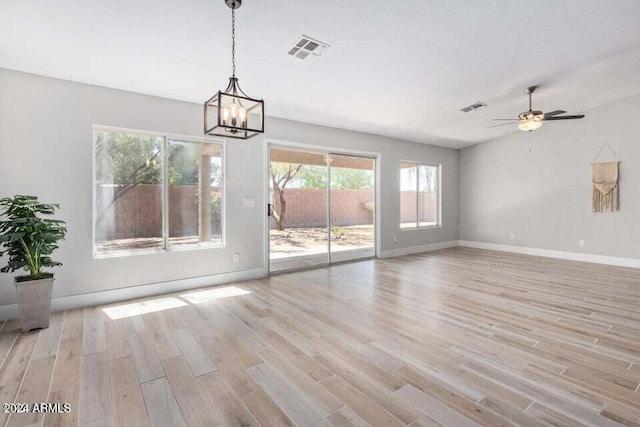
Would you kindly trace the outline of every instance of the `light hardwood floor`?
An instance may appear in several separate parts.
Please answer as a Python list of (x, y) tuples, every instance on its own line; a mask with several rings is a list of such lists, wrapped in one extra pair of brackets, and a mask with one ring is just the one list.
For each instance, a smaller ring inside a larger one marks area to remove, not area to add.
[(21, 335), (16, 321), (5, 322), (0, 333), (0, 402), (71, 402), (71, 414), (0, 414), (0, 425), (150, 425), (154, 426), (279, 425), (391, 426), (558, 425), (640, 425), (640, 270), (619, 268), (470, 249), (457, 248), (427, 254), (361, 262), (276, 276), (272, 278), (54, 314), (49, 329)]

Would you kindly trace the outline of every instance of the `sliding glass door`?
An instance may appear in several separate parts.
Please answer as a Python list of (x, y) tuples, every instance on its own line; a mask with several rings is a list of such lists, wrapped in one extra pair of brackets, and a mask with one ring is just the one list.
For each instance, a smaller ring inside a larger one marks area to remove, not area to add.
[(337, 262), (375, 256), (375, 158), (303, 150), (284, 147), (271, 147), (269, 154), (269, 197), (269, 253), (270, 271), (275, 272), (305, 268)]
[(331, 262), (337, 262), (375, 256), (375, 162), (373, 158), (339, 154), (330, 154), (330, 224), (329, 228), (331, 233), (330, 246)]
[(327, 191), (328, 185), (327, 154), (323, 153), (293, 150), (282, 148), (271, 148), (270, 153), (269, 179), (270, 183), (270, 200), (269, 236), (270, 270), (273, 272), (311, 267), (329, 263), (328, 195)]

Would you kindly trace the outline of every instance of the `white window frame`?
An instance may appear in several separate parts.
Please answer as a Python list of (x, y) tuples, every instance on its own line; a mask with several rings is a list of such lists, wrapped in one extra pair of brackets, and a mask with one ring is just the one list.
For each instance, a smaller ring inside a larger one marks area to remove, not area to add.
[[(93, 144), (92, 153), (92, 255), (94, 259), (119, 257), (139, 255), (207, 249), (220, 248), (226, 247), (226, 171), (227, 164), (226, 159), (226, 140), (221, 138), (193, 136), (136, 129), (116, 127), (101, 125), (92, 125), (92, 138)], [(95, 188), (96, 168), (96, 137), (97, 131), (128, 133), (135, 135), (158, 137), (163, 139), (161, 148), (162, 170), (162, 247), (155, 249), (128, 249), (106, 253), (98, 253), (96, 249), (96, 192)], [(222, 176), (220, 189), (221, 193), (221, 242), (199, 242), (194, 244), (182, 246), (169, 246), (169, 220), (168, 216), (169, 208), (168, 192), (169, 182), (168, 145), (170, 141), (217, 144), (221, 146), (221, 158)]]
[[(415, 161), (413, 160), (401, 160), (400, 165), (405, 164), (413, 164), (416, 168), (416, 221), (415, 226), (403, 226), (402, 219), (402, 182), (402, 167), (400, 167), (400, 205), (400, 218), (399, 225), (400, 231), (409, 231), (421, 229), (427, 229), (442, 228), (442, 184), (442, 165)], [(420, 226), (419, 207), (420, 179), (419, 172), (420, 166), (434, 167), (437, 168), (436, 177), (437, 177), (436, 188), (436, 194), (437, 212), (436, 211), (437, 224)]]

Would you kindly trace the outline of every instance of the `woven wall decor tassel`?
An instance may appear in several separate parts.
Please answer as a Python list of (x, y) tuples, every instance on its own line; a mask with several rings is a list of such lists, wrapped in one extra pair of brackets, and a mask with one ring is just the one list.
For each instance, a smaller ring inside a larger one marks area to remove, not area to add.
[(619, 161), (614, 162), (592, 163), (593, 173), (593, 191), (592, 208), (593, 212), (619, 211), (619, 188), (618, 184), (619, 172)]

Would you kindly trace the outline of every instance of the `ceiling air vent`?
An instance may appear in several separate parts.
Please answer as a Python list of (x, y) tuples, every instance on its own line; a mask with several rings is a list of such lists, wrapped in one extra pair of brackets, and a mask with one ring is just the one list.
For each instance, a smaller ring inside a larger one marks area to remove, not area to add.
[(297, 41), (293, 47), (289, 50), (288, 54), (297, 58), (304, 60), (312, 56), (321, 56), (324, 51), (329, 47), (329, 45), (305, 35), (302, 35)]
[(487, 107), (487, 104), (479, 101), (471, 105), (461, 109), (460, 111), (467, 113), (473, 111), (475, 111), (481, 108), (486, 107)]

